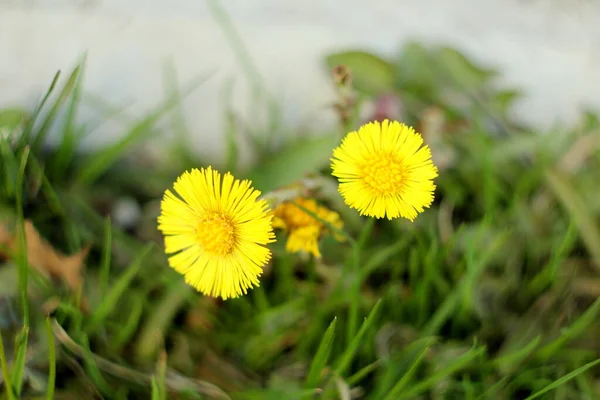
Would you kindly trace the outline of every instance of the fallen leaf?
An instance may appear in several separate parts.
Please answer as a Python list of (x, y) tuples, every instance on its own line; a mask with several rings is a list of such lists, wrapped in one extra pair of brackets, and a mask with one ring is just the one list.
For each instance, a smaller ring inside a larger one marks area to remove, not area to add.
[[(26, 220), (24, 224), (26, 239), (27, 256), (28, 264), (44, 276), (61, 279), (65, 282), (70, 289), (76, 292), (82, 287), (83, 279), (82, 274), (83, 262), (89, 251), (89, 246), (87, 246), (75, 254), (68, 256), (53, 248), (52, 245), (42, 238), (30, 220)], [(10, 233), (5, 225), (0, 225), (0, 253), (5, 253), (1, 250), (9, 249), (8, 254), (2, 254), (5, 256), (12, 257), (19, 252), (18, 243), (15, 235)]]

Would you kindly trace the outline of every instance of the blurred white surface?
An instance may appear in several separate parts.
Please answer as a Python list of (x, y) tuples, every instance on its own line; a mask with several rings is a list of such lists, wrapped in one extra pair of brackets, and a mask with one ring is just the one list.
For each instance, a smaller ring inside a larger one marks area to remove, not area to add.
[[(514, 111), (519, 119), (543, 128), (559, 123), (569, 124), (576, 121), (582, 106), (600, 109), (600, 2), (579, 0), (347, 0), (263, 1), (229, 0), (224, 5), (253, 56), (272, 93), (283, 106), (286, 124), (322, 130), (335, 120), (327, 104), (334, 98), (322, 57), (328, 52), (352, 47), (372, 50), (384, 56), (393, 56), (406, 40), (455, 46), (476, 61), (501, 70), (503, 74), (501, 83), (523, 89), (527, 96)], [(200, 74), (214, 72), (210, 79), (187, 99), (185, 105), (187, 121), (194, 134), (194, 146), (203, 153), (220, 154), (223, 148), (223, 87), (229, 78), (235, 78), (235, 106), (246, 111), (249, 100), (248, 82), (244, 78), (223, 32), (203, 0), (0, 0), (0, 107), (15, 105), (35, 106), (58, 69), (68, 72), (87, 51), (84, 91), (120, 106), (128, 105), (127, 112), (140, 116), (165, 99), (164, 68), (172, 60), (181, 84)], [(94, 132), (86, 141), (87, 146), (100, 146), (115, 140), (123, 130), (112, 123)], [(89, 111), (79, 115), (82, 120), (99, 118)]]

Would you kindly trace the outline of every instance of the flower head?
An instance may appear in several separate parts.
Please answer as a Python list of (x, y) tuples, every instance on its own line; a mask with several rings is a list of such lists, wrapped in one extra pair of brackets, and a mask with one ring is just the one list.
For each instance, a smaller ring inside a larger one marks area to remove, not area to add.
[(435, 187), (433, 179), (438, 176), (437, 168), (432, 164), (430, 147), (423, 145), (423, 138), (414, 129), (398, 122), (385, 120), (381, 122), (372, 122), (362, 126), (357, 132), (350, 132), (333, 152), (332, 165), (333, 173), (340, 181), (339, 190), (347, 205), (358, 210), (360, 214), (378, 218), (386, 217), (390, 219), (403, 217), (413, 221), (419, 213), (432, 204)]
[[(298, 197), (293, 201), (297, 204), (287, 201), (279, 204), (273, 212), (274, 217), (273, 226), (287, 231), (289, 236), (286, 245), (286, 250), (291, 253), (302, 252), (312, 253), (315, 257), (320, 258), (321, 254), (319, 250), (318, 243), (323, 234), (327, 230), (327, 226), (317, 219), (297, 206), (299, 205), (333, 226), (338, 229), (343, 228), (343, 223), (339, 215), (325, 207), (319, 206), (315, 200)], [(342, 241), (341, 237), (335, 235), (336, 239)]]
[(274, 241), (272, 221), (266, 201), (257, 199), (261, 192), (252, 188), (249, 180), (236, 180), (230, 173), (223, 175), (209, 167), (183, 173), (174, 184), (174, 189), (178, 196), (169, 190), (165, 192), (161, 205), (161, 214), (158, 218), (159, 228), (165, 236), (165, 250), (167, 254), (174, 254), (169, 257), (170, 266), (185, 276), (185, 281), (204, 294), (225, 299), (237, 297), (246, 293), (248, 289), (259, 285), (258, 277), (262, 274), (262, 267), (270, 260), (271, 252), (265, 245)]

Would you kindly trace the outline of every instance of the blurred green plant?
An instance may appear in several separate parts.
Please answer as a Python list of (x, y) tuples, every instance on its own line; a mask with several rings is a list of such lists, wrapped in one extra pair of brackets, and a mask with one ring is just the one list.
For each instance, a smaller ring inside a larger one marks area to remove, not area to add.
[[(246, 297), (222, 303), (195, 295), (168, 266), (155, 225), (159, 196), (181, 170), (205, 163), (185, 146), (186, 129), (178, 111), (182, 98), (205, 79), (197, 79), (180, 92), (173, 72), (168, 75), (168, 98), (148, 116), (132, 123), (117, 143), (89, 154), (78, 148), (88, 128), (76, 119), (82, 96), (81, 78), (85, 62), (73, 70), (62, 86), (58, 74), (37, 110), (0, 110), (0, 216), (23, 242), (23, 222), (28, 219), (57, 248), (71, 254), (90, 242), (84, 287), (79, 294), (29, 268), (26, 252), (12, 256), (0, 248), (5, 261), (0, 267), (1, 382), (6, 398), (125, 398), (348, 399), (453, 399), (599, 398), (598, 352), (600, 300), (600, 202), (600, 124), (595, 114), (585, 114), (580, 126), (548, 132), (536, 132), (513, 122), (509, 115), (519, 91), (493, 89), (494, 71), (479, 68), (454, 50), (409, 44), (391, 61), (357, 50), (329, 55), (327, 67), (347, 66), (353, 83), (356, 114), (349, 120), (350, 128), (390, 112), (419, 128), (440, 166), (436, 204), (413, 223), (381, 221), (368, 223), (343, 206), (328, 171), (330, 152), (339, 137), (338, 129), (271, 148), (257, 145), (259, 159), (252, 169), (237, 171), (251, 177), (259, 188), (268, 193), (294, 181), (341, 213), (354, 243), (324, 239), (321, 261), (288, 255), (280, 241), (273, 246), (274, 257), (259, 288)], [(148, 174), (148, 161), (141, 157), (137, 146), (157, 131), (156, 123), (166, 115), (180, 135)], [(239, 169), (236, 138), (242, 128), (229, 105), (224, 106), (229, 148), (225, 163), (230, 170)], [(133, 199), (142, 212), (135, 224), (124, 226), (115, 213), (123, 198)], [(58, 145), (46, 148), (47, 137), (57, 131)], [(380, 101), (391, 96), (393, 104)]]

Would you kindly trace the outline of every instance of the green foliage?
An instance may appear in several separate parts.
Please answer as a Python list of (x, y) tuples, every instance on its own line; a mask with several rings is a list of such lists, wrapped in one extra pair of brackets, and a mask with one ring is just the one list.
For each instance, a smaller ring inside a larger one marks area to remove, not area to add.
[(289, 184), (301, 179), (311, 173), (316, 173), (328, 165), (331, 154), (331, 150), (337, 143), (337, 137), (330, 134), (326, 134), (310, 139), (303, 139), (289, 144), (283, 149), (275, 155), (267, 159), (259, 166), (253, 170), (249, 177), (257, 189), (267, 192)]
[(353, 86), (358, 90), (371, 94), (379, 94), (389, 89), (393, 86), (395, 78), (394, 75), (394, 69), (392, 65), (384, 60), (368, 52), (356, 51), (348, 51), (329, 55), (326, 60), (328, 67), (332, 69), (339, 65), (345, 65), (352, 71), (353, 77)]
[[(51, 281), (31, 268), (25, 251), (5, 259), (0, 266), (0, 362), (3, 391), (8, 399), (30, 396), (93, 398), (135, 398), (336, 399), (353, 394), (372, 400), (423, 398), (454, 399), (597, 398), (599, 322), (600, 196), (599, 119), (589, 112), (581, 125), (558, 132), (532, 132), (513, 123), (507, 115), (519, 91), (492, 89), (495, 72), (478, 67), (455, 50), (410, 44), (389, 60), (355, 50), (328, 56), (327, 65), (348, 64), (357, 89), (369, 101), (391, 94), (400, 100), (402, 118), (420, 127), (440, 169), (435, 203), (414, 222), (367, 220), (344, 208), (334, 186), (325, 178), (316, 196), (344, 216), (346, 241), (323, 240), (321, 261), (285, 253), (283, 236), (273, 247), (273, 262), (265, 272), (260, 288), (241, 298), (218, 303), (197, 294), (168, 265), (156, 227), (159, 197), (182, 169), (205, 164), (180, 142), (164, 152), (168, 155), (148, 175), (147, 168), (127, 158), (156, 131), (156, 121), (177, 109), (187, 90), (180, 92), (172, 75), (168, 97), (152, 114), (132, 123), (120, 142), (87, 155), (78, 151), (79, 140), (88, 128), (76, 120), (84, 64), (74, 69), (64, 84), (56, 78), (38, 109), (31, 113), (17, 109), (0, 110), (0, 215), (24, 246), (23, 222), (30, 219), (54, 247), (70, 254), (90, 244), (82, 293), (73, 293), (59, 281)], [(261, 149), (258, 163), (245, 173), (265, 193), (308, 177), (328, 176), (330, 154), (340, 137), (333, 131)], [(238, 170), (237, 120), (226, 103), (227, 169)], [(123, 226), (113, 214), (115, 205), (122, 197), (133, 198), (143, 212), (135, 226)], [(44, 142), (55, 128), (60, 137), (56, 147), (44, 150)], [(172, 122), (183, 143), (188, 131), (178, 116)], [(264, 137), (272, 137), (277, 130), (273, 123)], [(261, 83), (245, 60), (257, 87)], [(433, 124), (432, 115), (443, 123)]]

